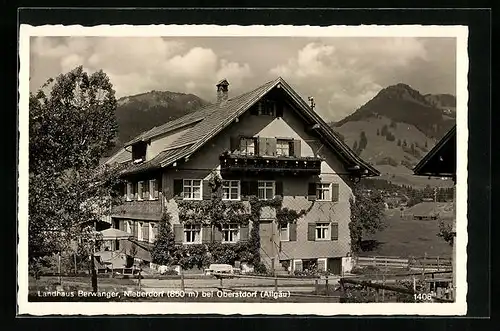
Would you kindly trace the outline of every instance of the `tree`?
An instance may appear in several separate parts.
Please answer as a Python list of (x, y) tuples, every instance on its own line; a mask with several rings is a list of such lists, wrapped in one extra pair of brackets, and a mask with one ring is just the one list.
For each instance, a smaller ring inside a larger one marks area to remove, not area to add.
[(350, 197), (351, 220), (349, 224), (351, 243), (351, 248), (353, 252), (359, 252), (361, 249), (361, 245), (364, 237), (368, 234), (373, 234), (385, 228), (383, 211), (384, 209), (384, 202), (380, 193), (376, 191), (371, 193), (371, 194), (361, 188), (357, 187), (353, 190), (354, 198)]
[(384, 125), (383, 126), (381, 130), (381, 135), (384, 136), (387, 134), (388, 130), (388, 126), (386, 124)]
[(367, 139), (366, 135), (364, 131), (361, 131), (360, 136), (360, 141), (358, 149), (359, 147), (360, 152), (366, 148), (367, 144)]
[(356, 141), (355, 140), (353, 146), (353, 150), (357, 155), (358, 153), (358, 142)]
[(161, 265), (169, 265), (172, 261), (172, 253), (175, 247), (175, 238), (174, 234), (172, 230), (171, 221), (171, 215), (165, 211), (158, 225), (158, 231), (155, 242), (154, 241), (154, 246), (151, 252), (152, 262)]
[(397, 146), (401, 146), (401, 141), (402, 140), (398, 139), (397, 144)]
[(425, 144), (425, 148), (428, 148), (428, 143), (426, 139)]
[(404, 138), (402, 146), (405, 147), (407, 147), (407, 143), (405, 139)]
[(49, 79), (36, 94), (30, 94), (29, 105), (30, 132), (29, 137), (29, 263), (35, 264), (44, 256), (70, 249), (70, 243), (78, 242), (78, 251), (82, 254), (92, 254), (99, 240), (92, 228), (94, 223), (108, 213), (113, 205), (120, 203), (121, 199), (119, 189), (118, 168), (99, 164), (100, 157), (114, 145), (117, 129), (115, 114), (116, 104), (115, 93), (107, 76), (102, 70), (88, 75), (81, 66), (67, 73), (59, 75), (56, 79)]
[(378, 127), (376, 133), (378, 137), (380, 134), (380, 129), (379, 131)]

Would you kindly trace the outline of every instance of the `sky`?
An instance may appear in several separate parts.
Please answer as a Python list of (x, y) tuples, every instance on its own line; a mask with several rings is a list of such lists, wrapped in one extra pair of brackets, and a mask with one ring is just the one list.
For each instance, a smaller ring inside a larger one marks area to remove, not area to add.
[(317, 112), (327, 121), (337, 121), (347, 116), (372, 98), (383, 88), (398, 83), (405, 83), (422, 93), (443, 93), (456, 94), (456, 39), (440, 37), (418, 38), (408, 37), (186, 37), (43, 37), (30, 37), (30, 89), (33, 93), (49, 78), (67, 72), (81, 64), (88, 73), (101, 69), (109, 76), (116, 92), (117, 98), (147, 92), (152, 90), (191, 93), (211, 102), (216, 98), (215, 83), (224, 78), (228, 79), (230, 97), (249, 91), (280, 76), (284, 79), (306, 100), (310, 95), (314, 97)]

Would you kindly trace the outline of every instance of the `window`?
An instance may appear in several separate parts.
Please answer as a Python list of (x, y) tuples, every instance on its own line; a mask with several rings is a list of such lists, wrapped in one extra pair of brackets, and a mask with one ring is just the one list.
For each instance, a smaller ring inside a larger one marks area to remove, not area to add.
[(281, 225), (279, 228), (280, 241), (289, 241), (289, 225), (288, 223), (285, 225)]
[(149, 181), (145, 181), (144, 183), (143, 181), (142, 195), (142, 199), (145, 200), (149, 200), (150, 198), (150, 194)]
[(259, 199), (264, 200), (270, 200), (274, 198), (275, 192), (275, 185), (274, 181), (259, 181), (258, 184), (258, 195)]
[(238, 241), (239, 237), (239, 228), (238, 224), (223, 224), (222, 227), (222, 242), (229, 243), (233, 243)]
[(202, 196), (201, 192), (202, 190), (201, 183), (203, 182), (200, 180), (196, 180), (186, 179), (184, 180), (183, 181), (183, 195), (184, 199), (195, 200), (201, 200)]
[(156, 224), (151, 222), (149, 224), (149, 241), (150, 243), (154, 243), (156, 238), (155, 239)]
[(316, 240), (329, 240), (330, 224), (328, 223), (317, 223), (316, 226)]
[(141, 200), (142, 200), (143, 190), (143, 182), (141, 181), (139, 181), (137, 185), (138, 185), (138, 198), (136, 199)]
[(274, 101), (268, 100), (263, 100), (259, 102), (258, 107), (258, 111), (260, 115), (264, 115), (273, 116), (275, 115), (276, 105)]
[(159, 195), (157, 181), (158, 180), (154, 179), (149, 181), (149, 199), (152, 200), (157, 200)]
[(192, 224), (188, 225), (184, 225), (184, 243), (201, 243), (201, 225), (199, 224)]
[(144, 240), (143, 239), (143, 222), (139, 222), (138, 225), (137, 239), (140, 241)]
[(330, 187), (331, 189), (331, 184), (327, 183), (317, 183), (316, 188), (316, 196), (317, 200), (330, 201), (331, 201), (331, 192)]
[(222, 185), (223, 191), (223, 200), (239, 200), (240, 198), (240, 181), (238, 180), (225, 180)]
[(131, 182), (127, 182), (126, 191), (126, 199), (127, 201), (131, 201), (133, 198), (133, 183)]
[(132, 231), (130, 221), (125, 221), (125, 230), (127, 233), (131, 233), (132, 235)]
[(253, 138), (241, 138), (240, 143), (240, 150), (241, 154), (248, 155), (255, 155), (255, 139)]
[(291, 141), (278, 139), (276, 145), (276, 155), (281, 156), (290, 156), (290, 142)]

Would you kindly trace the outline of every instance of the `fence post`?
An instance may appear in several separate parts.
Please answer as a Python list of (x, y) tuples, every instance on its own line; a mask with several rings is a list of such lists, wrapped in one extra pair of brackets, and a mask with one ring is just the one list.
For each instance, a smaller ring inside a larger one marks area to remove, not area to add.
[(58, 255), (58, 269), (59, 281), (59, 285), (62, 285), (61, 267), (61, 252), (59, 252)]
[(220, 278), (219, 277), (220, 281), (220, 287), (222, 291), (223, 283), (223, 277), (221, 276), (219, 276)]
[(319, 293), (319, 283), (317, 277), (315, 280), (315, 294), (318, 295)]
[(440, 263), (439, 256), (437, 256), (437, 270), (440, 271)]
[(327, 295), (328, 297), (329, 293), (329, 288), (328, 279), (328, 275), (326, 275), (325, 278), (325, 295)]
[(74, 261), (75, 271), (75, 275), (79, 274), (78, 273), (77, 266), (77, 259), (76, 252), (74, 252)]
[(185, 289), (184, 276), (183, 268), (180, 268), (181, 282), (181, 289), (184, 293)]
[(275, 282), (275, 292), (279, 291), (278, 290), (278, 279), (275, 275), (274, 284)]
[(141, 290), (141, 269), (143, 268), (139, 268), (138, 279), (138, 288), (140, 292)]
[(427, 253), (425, 253), (424, 256), (424, 258), (422, 266), (422, 280), (425, 280), (425, 274), (427, 259)]

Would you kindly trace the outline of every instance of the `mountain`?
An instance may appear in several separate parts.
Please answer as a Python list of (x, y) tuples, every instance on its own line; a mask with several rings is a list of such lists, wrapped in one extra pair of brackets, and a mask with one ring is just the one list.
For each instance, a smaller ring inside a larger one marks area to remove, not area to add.
[(383, 89), (372, 99), (351, 114), (340, 121), (331, 124), (334, 130), (340, 135), (344, 137), (344, 141), (364, 159), (372, 164), (383, 174), (382, 178), (401, 184), (418, 186), (438, 183), (442, 181), (413, 176), (412, 169), (422, 158), (455, 124), (455, 114), (456, 100), (453, 95), (445, 94), (428, 94), (424, 95), (407, 85), (400, 83)]
[(144, 131), (148, 130), (155, 126), (180, 117), (210, 103), (195, 95), (168, 91), (150, 91), (150, 92), (124, 97), (117, 100), (118, 104), (116, 111), (116, 116), (118, 124), (118, 140), (114, 149), (108, 153), (110, 155), (117, 151), (125, 143)]

